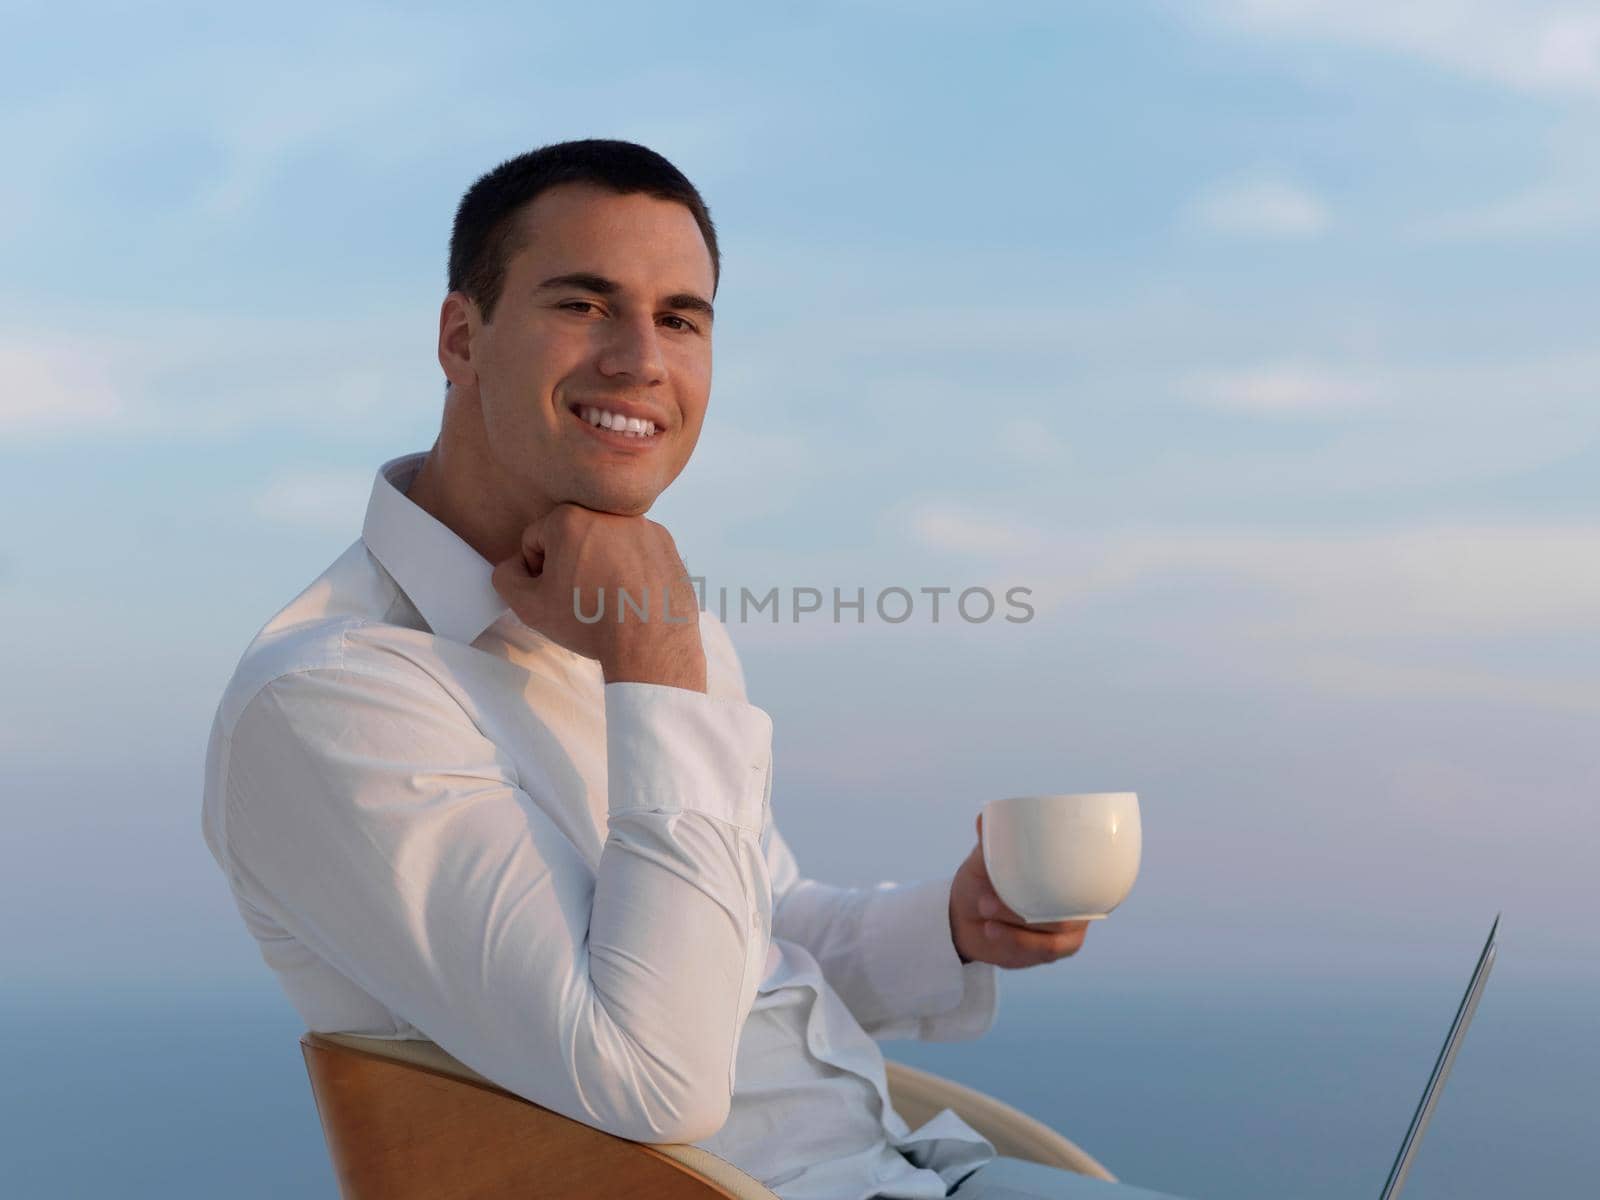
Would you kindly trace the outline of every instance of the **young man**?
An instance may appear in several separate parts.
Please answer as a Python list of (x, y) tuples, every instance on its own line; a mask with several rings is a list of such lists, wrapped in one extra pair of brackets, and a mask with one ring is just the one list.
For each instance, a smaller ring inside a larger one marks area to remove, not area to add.
[[(720, 266), (715, 230), (698, 192), (665, 158), (629, 142), (593, 140), (552, 145), (500, 165), (466, 192), (455, 219), (437, 355), (449, 382), (441, 431), (430, 451), (394, 458), (377, 473), (361, 537), (254, 637), (220, 703), (208, 750), (203, 832), (265, 957), (311, 1030), (432, 1040), (483, 1075), (548, 1108), (630, 1140), (694, 1142), (732, 1161), (785, 1197), (937, 1197), (995, 1157), (994, 1147), (948, 1110), (913, 1132), (890, 1106), (876, 1037), (974, 1038), (996, 1015), (995, 969), (1052, 961), (1079, 948), (1086, 923), (1029, 929), (992, 894), (977, 846), (951, 879), (844, 890), (803, 878), (771, 815), (771, 719), (751, 704), (727, 630), (698, 604), (669, 532), (643, 515), (690, 460), (711, 387), (713, 306)], [(621, 590), (646, 601), (647, 618), (584, 620)]]

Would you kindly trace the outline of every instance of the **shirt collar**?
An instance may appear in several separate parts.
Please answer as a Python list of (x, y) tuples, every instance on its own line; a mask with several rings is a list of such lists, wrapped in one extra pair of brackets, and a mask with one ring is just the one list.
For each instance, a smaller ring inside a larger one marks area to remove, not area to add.
[(392, 459), (380, 467), (373, 485), (363, 525), (362, 540), (422, 616), (434, 634), (469, 645), (510, 608), (491, 584), (493, 566), (452, 530), (409, 499), (406, 493), (428, 452), (416, 452)]

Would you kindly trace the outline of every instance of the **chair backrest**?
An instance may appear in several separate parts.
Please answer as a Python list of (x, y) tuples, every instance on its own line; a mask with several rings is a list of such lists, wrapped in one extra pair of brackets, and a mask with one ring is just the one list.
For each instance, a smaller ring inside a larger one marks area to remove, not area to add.
[(1035, 1162), (1106, 1181), (1116, 1181), (1116, 1177), (1097, 1160), (1064, 1135), (1040, 1121), (994, 1097), (935, 1074), (885, 1058), (887, 1080), (894, 1109), (914, 1129), (947, 1108), (954, 1110), (962, 1120), (992, 1143), (998, 1154)]
[(380, 1054), (358, 1045), (371, 1039), (308, 1033), (300, 1040), (327, 1144), (343, 1200), (525, 1200), (537, 1196), (655, 1200), (778, 1200), (773, 1192), (734, 1166), (696, 1146), (653, 1146), (618, 1138), (530, 1102), (484, 1080), (429, 1042), (392, 1043)]
[[(703, 1148), (686, 1144), (650, 1145), (614, 1137), (499, 1088), (430, 1041), (367, 1038), (353, 1035), (306, 1033), (301, 1044), (328, 1147), (344, 1200), (449, 1200), (453, 1197), (527, 1197), (544, 1194), (572, 1197), (659, 1197), (663, 1200), (779, 1200), (760, 1181)], [(997, 1152), (1109, 1181), (1116, 1177), (1064, 1135), (997, 1099), (931, 1073), (885, 1059), (893, 1107), (914, 1129), (948, 1107), (994, 1145)]]

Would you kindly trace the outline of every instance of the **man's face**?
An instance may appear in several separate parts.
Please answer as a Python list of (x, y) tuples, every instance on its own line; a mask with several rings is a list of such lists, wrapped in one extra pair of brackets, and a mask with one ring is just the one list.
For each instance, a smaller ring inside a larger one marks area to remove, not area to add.
[[(570, 501), (601, 511), (630, 515), (643, 514), (683, 469), (697, 443), (709, 397), (712, 364), (711, 315), (694, 307), (695, 298), (710, 303), (713, 287), (712, 258), (693, 216), (684, 205), (639, 194), (621, 195), (585, 184), (562, 184), (540, 195), (520, 216), (525, 234), (510, 260), (492, 323), (483, 325), (470, 305), (470, 372), (475, 376), (492, 476), (506, 506), (514, 512)], [(594, 409), (615, 425), (624, 417), (653, 422), (654, 431), (639, 437), (594, 423)], [(593, 278), (550, 283), (575, 274)]]

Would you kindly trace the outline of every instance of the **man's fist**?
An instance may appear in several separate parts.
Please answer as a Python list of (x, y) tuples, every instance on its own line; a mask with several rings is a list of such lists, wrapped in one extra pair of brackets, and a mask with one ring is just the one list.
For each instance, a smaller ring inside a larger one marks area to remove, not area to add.
[[(655, 682), (705, 692), (705, 660), (699, 632), (697, 597), (671, 536), (663, 526), (642, 516), (619, 516), (564, 502), (525, 528), (519, 553), (495, 565), (491, 584), (523, 622), (571, 651), (600, 661), (606, 682)], [(625, 591), (633, 605), (622, 602)]]
[(949, 915), (953, 943), (962, 962), (984, 961), (1006, 968), (1030, 967), (1075, 954), (1082, 947), (1089, 922), (1080, 920), (1030, 925), (999, 899), (988, 876), (982, 854), (982, 813), (977, 815), (978, 844), (957, 871), (950, 894)]

